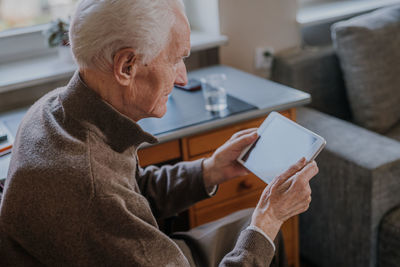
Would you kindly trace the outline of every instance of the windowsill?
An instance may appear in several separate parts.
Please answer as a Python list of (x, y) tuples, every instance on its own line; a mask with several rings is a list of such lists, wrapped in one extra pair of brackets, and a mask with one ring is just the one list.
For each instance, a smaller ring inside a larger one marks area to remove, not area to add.
[(198, 31), (192, 31), (191, 34), (191, 52), (194, 52), (220, 46), (227, 44), (228, 40), (228, 37), (224, 35), (218, 35), (200, 32)]
[(310, 6), (300, 8), (297, 14), (297, 21), (302, 27), (315, 25), (330, 22), (349, 17), (349, 16), (365, 12), (376, 9), (382, 7), (400, 3), (400, 0), (364, 0), (362, 1), (343, 1), (333, 2), (327, 3), (317, 4)]
[[(8, 91), (16, 90), (27, 87), (38, 85), (49, 82), (65, 79), (71, 76), (76, 69), (76, 64), (61, 62), (56, 53), (54, 53), (47, 56), (22, 60), (0, 64), (0, 93)], [(193, 31), (191, 34), (191, 51), (194, 52), (220, 46), (226, 44), (228, 40), (227, 36), (219, 35), (213, 35), (205, 33)]]

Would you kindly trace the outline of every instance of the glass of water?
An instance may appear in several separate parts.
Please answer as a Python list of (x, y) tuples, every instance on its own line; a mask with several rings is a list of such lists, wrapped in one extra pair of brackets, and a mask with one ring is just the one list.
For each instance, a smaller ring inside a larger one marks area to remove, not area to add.
[(205, 106), (206, 110), (215, 112), (216, 111), (221, 111), (227, 108), (227, 93), (224, 84), (226, 80), (226, 75), (222, 73), (216, 74), (209, 75), (200, 79), (202, 87), (202, 90), (205, 101)]

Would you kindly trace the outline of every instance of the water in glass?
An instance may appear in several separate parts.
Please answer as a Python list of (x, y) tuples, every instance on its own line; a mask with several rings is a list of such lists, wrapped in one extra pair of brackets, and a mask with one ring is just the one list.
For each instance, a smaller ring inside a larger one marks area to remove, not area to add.
[(213, 74), (208, 76), (201, 79), (203, 95), (204, 97), (206, 110), (211, 111), (219, 111), (223, 110), (227, 108), (227, 95), (226, 90), (224, 86), (224, 82), (226, 78), (225, 74)]

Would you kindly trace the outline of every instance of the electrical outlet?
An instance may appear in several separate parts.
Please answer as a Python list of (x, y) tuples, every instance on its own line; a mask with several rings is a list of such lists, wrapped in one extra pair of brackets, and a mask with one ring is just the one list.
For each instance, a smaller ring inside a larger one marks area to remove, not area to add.
[(255, 50), (255, 68), (261, 70), (267, 70), (271, 68), (272, 66), (273, 59), (274, 53), (274, 49), (271, 47), (257, 47)]

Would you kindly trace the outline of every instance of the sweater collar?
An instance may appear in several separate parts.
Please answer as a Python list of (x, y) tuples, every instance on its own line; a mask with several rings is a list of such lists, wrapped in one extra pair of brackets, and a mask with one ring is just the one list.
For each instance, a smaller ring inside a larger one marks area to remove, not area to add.
[(108, 103), (103, 100), (95, 91), (87, 87), (80, 77), (78, 71), (76, 71), (66, 88), (60, 95), (61, 103), (64, 109), (65, 116), (71, 115), (74, 119), (79, 121), (86, 127), (95, 132), (108, 144), (116, 151), (122, 152), (133, 146), (138, 147), (141, 143), (146, 142), (153, 144), (158, 140), (152, 135), (142, 130), (138, 124), (118, 111)]

